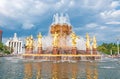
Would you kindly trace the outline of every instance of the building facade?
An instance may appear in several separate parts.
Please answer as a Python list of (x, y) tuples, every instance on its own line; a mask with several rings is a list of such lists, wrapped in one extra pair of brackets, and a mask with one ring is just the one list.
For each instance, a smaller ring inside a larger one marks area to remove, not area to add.
[(12, 51), (13, 49), (13, 54), (22, 54), (23, 53), (22, 50), (22, 41), (19, 39), (18, 38), (16, 33), (14, 33), (14, 37), (9, 39), (6, 43), (6, 45), (10, 47), (11, 49)]

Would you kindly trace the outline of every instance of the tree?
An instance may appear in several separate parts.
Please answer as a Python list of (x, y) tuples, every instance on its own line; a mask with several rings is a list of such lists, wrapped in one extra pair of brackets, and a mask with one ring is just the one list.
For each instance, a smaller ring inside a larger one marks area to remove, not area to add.
[(4, 49), (2, 48), (4, 48), (3, 43), (0, 42), (0, 51), (1, 53)]
[[(103, 45), (99, 45), (97, 49), (99, 49), (97, 50), (106, 54), (111, 54), (110, 50), (111, 51), (112, 49), (112, 54), (118, 54), (116, 53), (117, 51), (117, 44), (113, 43), (108, 43), (110, 44), (106, 43), (101, 44)], [(120, 46), (120, 45), (119, 44), (119, 46)]]
[(11, 52), (10, 49), (11, 51), (10, 47), (7, 46), (0, 42), (0, 50), (1, 54), (11, 54)]

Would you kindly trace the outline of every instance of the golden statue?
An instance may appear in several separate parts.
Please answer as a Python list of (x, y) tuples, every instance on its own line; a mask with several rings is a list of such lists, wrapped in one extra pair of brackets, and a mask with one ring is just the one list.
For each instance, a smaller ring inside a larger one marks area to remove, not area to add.
[(72, 46), (75, 47), (76, 47), (76, 43), (77, 45), (76, 41), (79, 37), (74, 33), (70, 33), (72, 34), (70, 35), (72, 39)]
[(33, 42), (34, 44), (33, 38), (32, 34), (28, 39), (29, 44), (28, 42), (28, 48), (33, 48)]
[(38, 40), (38, 47), (42, 47), (42, 36), (40, 32), (37, 36)]
[(86, 48), (89, 48), (90, 50), (90, 38), (87, 32), (86, 37)]
[(29, 45), (29, 37), (27, 37), (26, 40), (26, 45), (25, 45), (27, 49)]
[(53, 40), (53, 46), (56, 47), (58, 46), (58, 38), (59, 34), (55, 32), (56, 33), (52, 35), (54, 39)]
[(96, 37), (94, 35), (93, 40), (93, 48), (97, 48), (97, 46)]

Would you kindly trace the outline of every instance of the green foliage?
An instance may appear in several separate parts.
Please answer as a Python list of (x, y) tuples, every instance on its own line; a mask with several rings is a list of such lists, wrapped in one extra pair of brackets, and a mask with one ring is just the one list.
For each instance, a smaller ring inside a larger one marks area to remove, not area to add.
[(4, 47), (3, 43), (0, 42), (0, 51), (1, 53), (4, 49)]
[(8, 50), (4, 50), (5, 55), (6, 54), (10, 54), (10, 51)]
[[(106, 43), (101, 44), (103, 45), (98, 46), (97, 50), (98, 48), (98, 51), (102, 52), (106, 54), (111, 54), (111, 50), (112, 52), (112, 54), (117, 54), (118, 50), (117, 49), (117, 44), (113, 43), (108, 43), (110, 44)], [(120, 46), (120, 45), (119, 44), (119, 46)]]
[(1, 54), (10, 54), (11, 53), (10, 49), (11, 51), (10, 47), (7, 46), (0, 42), (0, 50)]

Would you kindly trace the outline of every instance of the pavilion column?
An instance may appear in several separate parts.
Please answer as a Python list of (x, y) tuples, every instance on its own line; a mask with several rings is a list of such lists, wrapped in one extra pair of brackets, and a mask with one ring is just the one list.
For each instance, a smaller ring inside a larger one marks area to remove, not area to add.
[(10, 42), (9, 40), (9, 45), (8, 45), (10, 48)]
[(16, 54), (16, 51), (15, 42), (13, 42), (14, 46), (14, 54)]
[(11, 42), (9, 40), (9, 46), (11, 49)]
[(20, 42), (18, 42), (18, 54), (20, 51)]
[(17, 42), (17, 43), (17, 54), (19, 51), (18, 52), (19, 49), (18, 43), (20, 42)]
[(15, 52), (16, 55), (17, 53), (17, 42), (14, 42)]
[(13, 42), (11, 42), (11, 48), (13, 48)]
[(14, 42), (13, 43), (13, 52), (14, 50), (13, 54), (15, 54)]
[(15, 47), (15, 42), (13, 42), (13, 47)]
[(22, 41), (21, 43), (21, 47), (19, 48), (21, 48), (20, 52), (22, 53)]
[(13, 52), (12, 52), (14, 55), (14, 44), (12, 40), (12, 46)]
[(11, 47), (13, 48), (13, 41), (12, 43), (11, 41), (12, 45)]
[(18, 50), (18, 54), (20, 54), (19, 51), (20, 53), (19, 49), (20, 51), (20, 46), (19, 48), (20, 42), (18, 40), (18, 44), (17, 48), (18, 46), (17, 52)]
[(22, 51), (21, 52), (22, 47), (21, 49), (22, 43), (20, 41), (19, 50), (20, 54)]
[(13, 42), (9, 41), (10, 44), (9, 48), (10, 46), (10, 53), (12, 49), (12, 43)]
[(17, 50), (17, 42), (15, 42), (15, 46), (16, 54), (18, 53)]

